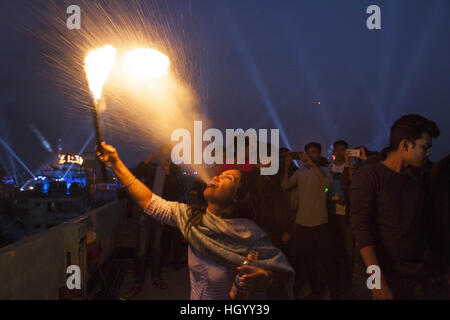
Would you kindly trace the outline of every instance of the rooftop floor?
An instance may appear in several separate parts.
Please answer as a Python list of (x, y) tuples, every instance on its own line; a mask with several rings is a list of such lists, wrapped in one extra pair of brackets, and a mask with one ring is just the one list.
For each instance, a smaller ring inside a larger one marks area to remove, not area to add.
[[(150, 273), (150, 267), (148, 267), (146, 280), (142, 291), (130, 300), (188, 300), (190, 297), (190, 293), (189, 270), (187, 265), (183, 265), (181, 269), (176, 270), (171, 266), (167, 268), (163, 269), (162, 278), (168, 285), (168, 289), (160, 289), (152, 284)], [(133, 269), (128, 267), (125, 272), (124, 279), (120, 289), (120, 297), (124, 298), (131, 289), (134, 282)]]

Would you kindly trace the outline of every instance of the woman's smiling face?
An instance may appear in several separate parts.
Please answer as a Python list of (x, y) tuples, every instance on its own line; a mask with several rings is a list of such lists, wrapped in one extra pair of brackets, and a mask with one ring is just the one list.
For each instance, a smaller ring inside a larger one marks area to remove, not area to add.
[(234, 169), (222, 172), (220, 175), (214, 177), (207, 186), (203, 193), (205, 198), (208, 202), (212, 202), (221, 205), (226, 205), (233, 200), (240, 183), (241, 177), (241, 171)]

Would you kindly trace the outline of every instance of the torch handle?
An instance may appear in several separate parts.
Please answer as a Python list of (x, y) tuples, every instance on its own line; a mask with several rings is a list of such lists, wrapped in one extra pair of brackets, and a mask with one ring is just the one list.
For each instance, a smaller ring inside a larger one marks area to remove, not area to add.
[[(96, 104), (92, 104), (92, 113), (94, 124), (95, 134), (96, 138), (96, 142), (98, 150), (101, 150), (101, 140), (102, 142), (101, 134), (98, 117), (97, 108)], [(103, 182), (107, 183), (107, 176), (106, 167), (104, 163), (100, 162), (101, 165), (102, 177)]]

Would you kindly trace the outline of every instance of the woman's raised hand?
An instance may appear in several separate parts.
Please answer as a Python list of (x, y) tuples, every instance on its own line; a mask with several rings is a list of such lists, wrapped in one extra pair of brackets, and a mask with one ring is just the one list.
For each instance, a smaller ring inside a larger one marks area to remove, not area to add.
[(96, 147), (96, 154), (100, 161), (104, 163), (107, 167), (113, 168), (117, 166), (117, 164), (120, 160), (120, 159), (116, 150), (113, 146), (109, 145), (108, 146), (105, 142), (101, 142), (101, 145), (99, 149), (97, 145)]

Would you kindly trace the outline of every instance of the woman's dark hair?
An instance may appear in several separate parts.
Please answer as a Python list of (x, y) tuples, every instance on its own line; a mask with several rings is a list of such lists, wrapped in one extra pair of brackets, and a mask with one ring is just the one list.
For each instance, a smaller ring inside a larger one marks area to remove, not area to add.
[[(241, 173), (241, 178), (233, 199), (231, 200), (230, 205), (225, 213), (224, 212), (223, 218), (229, 219), (236, 218), (245, 218), (257, 221), (257, 195), (254, 180), (254, 178), (251, 173), (248, 173), (238, 168), (233, 168)], [(207, 203), (200, 204), (190, 205), (187, 212), (189, 217), (185, 227), (186, 240), (187, 240), (192, 227), (198, 226), (201, 222), (204, 214), (206, 213)]]
[(394, 122), (393, 126), (391, 127), (390, 138), (390, 150), (394, 151), (397, 150), (400, 143), (403, 139), (407, 139), (409, 141), (415, 146), (415, 141), (422, 137), (423, 133), (427, 133), (431, 135), (432, 138), (436, 138), (440, 135), (440, 131), (435, 122), (418, 115), (411, 114), (403, 116)]

